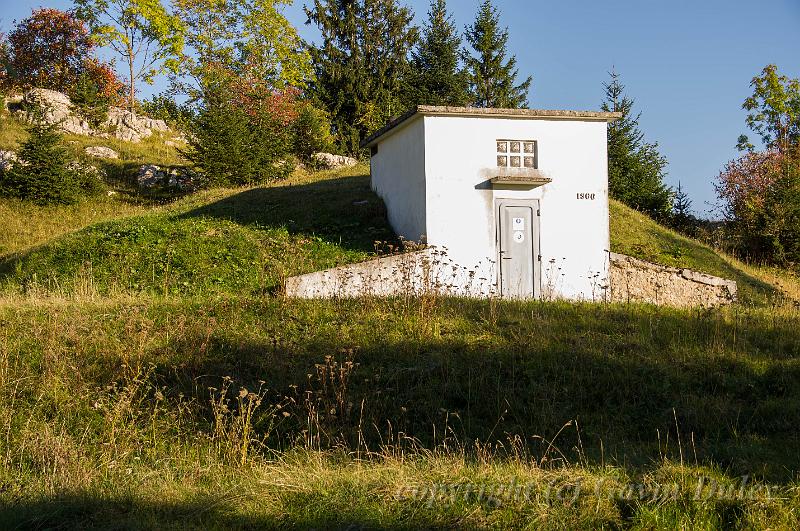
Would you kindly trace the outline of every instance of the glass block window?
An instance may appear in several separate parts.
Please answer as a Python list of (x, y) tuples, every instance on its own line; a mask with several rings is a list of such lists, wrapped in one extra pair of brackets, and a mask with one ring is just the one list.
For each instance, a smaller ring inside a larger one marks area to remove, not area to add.
[(538, 168), (537, 151), (537, 142), (532, 140), (501, 140), (496, 141), (497, 147), (496, 153), (497, 159), (497, 167), (502, 167), (534, 169)]

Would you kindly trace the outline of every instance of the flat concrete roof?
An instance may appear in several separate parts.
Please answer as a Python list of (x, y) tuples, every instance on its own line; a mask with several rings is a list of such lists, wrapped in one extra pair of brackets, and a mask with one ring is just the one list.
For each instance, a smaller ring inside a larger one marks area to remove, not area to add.
[(361, 147), (370, 147), (374, 145), (402, 124), (418, 116), (440, 116), (486, 118), (500, 118), (546, 120), (600, 121), (611, 122), (621, 118), (621, 113), (615, 112), (607, 112), (564, 110), (521, 109), (486, 108), (435, 106), (418, 106), (405, 114), (391, 121), (385, 126), (373, 134), (361, 143)]

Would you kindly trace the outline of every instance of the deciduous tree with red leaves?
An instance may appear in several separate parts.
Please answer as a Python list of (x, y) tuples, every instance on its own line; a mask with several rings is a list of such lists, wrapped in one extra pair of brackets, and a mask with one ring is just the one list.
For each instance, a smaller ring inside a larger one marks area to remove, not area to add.
[(64, 92), (75, 98), (75, 88), (89, 80), (96, 89), (97, 97), (107, 104), (117, 104), (124, 93), (124, 85), (117, 77), (112, 66), (92, 56), (94, 45), (86, 25), (69, 12), (46, 8), (34, 10), (31, 16), (17, 24), (6, 40), (0, 38), (0, 83), (7, 88), (44, 88)]
[(84, 23), (78, 20), (69, 13), (55, 9), (43, 8), (34, 10), (31, 16), (18, 23), (8, 37), (9, 53), (7, 64), (9, 81), (23, 88), (36, 87), (64, 91), (77, 80), (83, 68), (84, 61), (88, 59), (93, 46), (89, 37), (89, 33)]
[(760, 136), (766, 149), (759, 153), (744, 134), (739, 139), (739, 148), (746, 152), (738, 158), (728, 163), (717, 179), (716, 186), (717, 195), (723, 203), (722, 210), (732, 242), (739, 253), (750, 257), (782, 264), (800, 264), (800, 81), (780, 75), (775, 65), (769, 65), (752, 81), (753, 95), (745, 100), (743, 108), (748, 111), (747, 125)]

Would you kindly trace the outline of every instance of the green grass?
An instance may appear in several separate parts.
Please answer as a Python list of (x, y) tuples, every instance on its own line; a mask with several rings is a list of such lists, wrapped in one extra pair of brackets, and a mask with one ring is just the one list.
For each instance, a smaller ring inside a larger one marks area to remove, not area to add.
[[(203, 295), (217, 293), (262, 293), (278, 290), (284, 277), (366, 259), (373, 253), (375, 242), (391, 239), (392, 234), (385, 220), (382, 203), (371, 193), (363, 167), (349, 172), (335, 172), (311, 181), (301, 175), (288, 182), (263, 188), (209, 191), (137, 216), (92, 225), (33, 248), (14, 241), (5, 244), (16, 251), (0, 257), (0, 283), (7, 293), (50, 293), (62, 295), (94, 293), (103, 296), (112, 294)], [(21, 209), (25, 205), (6, 203), (7, 210)]]
[[(0, 520), (5, 526), (254, 528), (443, 527), (463, 526), (532, 527), (736, 528), (795, 528), (798, 512), (796, 473), (800, 449), (796, 428), (800, 419), (800, 330), (797, 313), (758, 310), (686, 311), (648, 307), (438, 300), (286, 301), (264, 296), (194, 300), (15, 303), (0, 309), (0, 434)], [(545, 497), (549, 485), (588, 485), (579, 501), (511, 500), (498, 504), (487, 498), (416, 497), (410, 491), (470, 484), (494, 488), (516, 482)], [(772, 495), (692, 497), (701, 476), (732, 485), (745, 473), (754, 484), (771, 487)], [(676, 499), (652, 499), (624, 493), (628, 482), (681, 491)]]
[(660, 264), (675, 267), (686, 268), (737, 281), (740, 301), (749, 305), (764, 306), (787, 299), (796, 301), (800, 299), (800, 285), (796, 276), (790, 272), (767, 267), (759, 267), (746, 264), (697, 241), (693, 240), (660, 225), (645, 215), (630, 208), (619, 202), (611, 200), (610, 208), (611, 242), (612, 251)]
[[(255, 188), (209, 190), (181, 198), (146, 198), (119, 181), (116, 195), (94, 198), (69, 207), (38, 207), (0, 199), (0, 306), (0, 528), (208, 529), (297, 528), (467, 528), (798, 529), (800, 509), (800, 362), (800, 289), (795, 277), (783, 271), (747, 265), (678, 235), (617, 203), (612, 203), (612, 250), (663, 264), (690, 268), (738, 280), (742, 303), (723, 309), (679, 310), (648, 306), (464, 300), (439, 298), (290, 301), (277, 293), (283, 277), (370, 258), (376, 241), (392, 240), (382, 203), (370, 192), (366, 166), (338, 172), (296, 173), (289, 181)], [(149, 155), (148, 143), (116, 146), (125, 156), (116, 171), (124, 173), (142, 162), (170, 162), (174, 152)], [(18, 133), (5, 128), (0, 133), (0, 148)], [(523, 486), (524, 497), (508, 495), (509, 486)], [(752, 488), (737, 493), (744, 475)], [(708, 491), (714, 485), (728, 486), (723, 494)]]

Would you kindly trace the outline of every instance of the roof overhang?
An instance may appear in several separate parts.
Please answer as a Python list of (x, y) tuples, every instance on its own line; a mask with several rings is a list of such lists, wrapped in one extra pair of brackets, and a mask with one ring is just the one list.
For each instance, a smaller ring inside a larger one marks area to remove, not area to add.
[(385, 126), (370, 136), (361, 143), (362, 148), (371, 147), (379, 143), (382, 139), (391, 134), (402, 125), (416, 117), (423, 116), (464, 117), (475, 118), (494, 118), (540, 120), (559, 120), (612, 122), (621, 118), (621, 113), (615, 112), (606, 112), (563, 110), (517, 109), (487, 108), (459, 107), (429, 106), (418, 106), (405, 114), (391, 121)]

